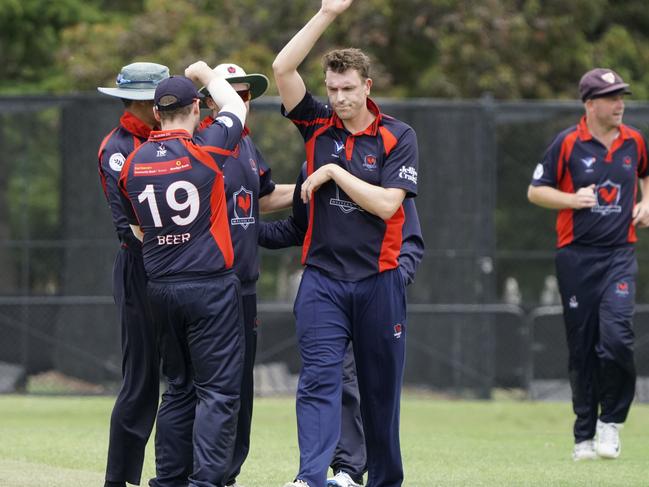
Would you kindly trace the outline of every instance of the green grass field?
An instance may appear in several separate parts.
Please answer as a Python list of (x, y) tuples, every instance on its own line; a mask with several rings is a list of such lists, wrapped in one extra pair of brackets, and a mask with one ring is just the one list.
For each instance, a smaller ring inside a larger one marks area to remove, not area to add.
[[(623, 452), (618, 460), (575, 463), (570, 459), (572, 414), (569, 403), (538, 403), (511, 401), (482, 402), (441, 400), (423, 396), (406, 396), (402, 403), (402, 446), (406, 475), (404, 487), (458, 486), (649, 486), (649, 406), (635, 404), (622, 434)], [(0, 487), (102, 487), (107, 445), (108, 424), (113, 398), (99, 397), (66, 397), (4, 396), (0, 399)], [(247, 487), (278, 487), (295, 476), (298, 459), (293, 398), (264, 398), (256, 400), (251, 454), (238, 481)], [(143, 486), (153, 473), (153, 455), (150, 447), (144, 469)]]

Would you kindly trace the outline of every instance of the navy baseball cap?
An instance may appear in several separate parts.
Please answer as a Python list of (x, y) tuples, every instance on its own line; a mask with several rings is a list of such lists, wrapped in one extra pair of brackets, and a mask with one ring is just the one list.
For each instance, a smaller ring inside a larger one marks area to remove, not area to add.
[(579, 85), (579, 91), (582, 101), (616, 93), (632, 94), (629, 88), (630, 85), (624, 82), (620, 75), (608, 68), (596, 68), (589, 71), (582, 76)]
[(158, 111), (168, 111), (183, 107), (191, 104), (194, 99), (200, 99), (204, 97), (196, 88), (190, 79), (183, 76), (172, 76), (159, 83), (155, 90), (154, 104)]

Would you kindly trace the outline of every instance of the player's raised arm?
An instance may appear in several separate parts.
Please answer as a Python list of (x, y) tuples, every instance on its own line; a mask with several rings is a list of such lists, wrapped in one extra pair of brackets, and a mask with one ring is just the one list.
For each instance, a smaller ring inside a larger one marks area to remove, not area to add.
[(224, 77), (215, 72), (203, 61), (198, 61), (186, 68), (185, 73), (186, 77), (207, 87), (210, 95), (217, 105), (221, 107), (221, 111), (226, 111), (235, 115), (240, 120), (242, 125), (245, 125), (247, 110), (245, 103)]
[(290, 112), (302, 99), (306, 91), (305, 85), (297, 70), (300, 65), (323, 33), (336, 17), (350, 6), (353, 0), (322, 0), (321, 8), (309, 21), (286, 45), (280, 52), (273, 63), (274, 76), (280, 96), (286, 112)]

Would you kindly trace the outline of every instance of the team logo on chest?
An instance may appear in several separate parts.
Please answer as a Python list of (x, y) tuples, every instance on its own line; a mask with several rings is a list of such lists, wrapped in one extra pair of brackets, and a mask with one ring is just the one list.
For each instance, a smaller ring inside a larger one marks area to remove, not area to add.
[(377, 160), (376, 156), (372, 155), (366, 155), (364, 158), (363, 164), (362, 165), (366, 170), (371, 171), (375, 171), (377, 167)]
[(167, 153), (167, 151), (163, 143), (161, 143), (158, 148), (156, 153), (156, 157), (165, 157)]
[(239, 190), (233, 193), (233, 212), (235, 217), (231, 219), (231, 225), (239, 225), (246, 229), (250, 225), (255, 223), (255, 219), (253, 216), (253, 192), (248, 190), (242, 186), (241, 186)]
[(623, 165), (624, 169), (628, 170), (632, 168), (632, 158), (628, 155), (623, 158)]
[(334, 139), (334, 148), (335, 152), (330, 155), (337, 158), (341, 157), (338, 155), (341, 153), (345, 146), (344, 142), (340, 141)]
[(597, 205), (591, 209), (592, 212), (599, 213), (603, 215), (607, 215), (613, 213), (621, 213), (621, 207), (619, 204), (621, 196), (621, 185), (614, 183), (610, 180), (606, 180), (603, 184), (598, 185), (596, 189)]
[(585, 172), (590, 173), (594, 171), (593, 167), (596, 161), (596, 157), (585, 157), (587, 158), (582, 158), (581, 161), (585, 167)]

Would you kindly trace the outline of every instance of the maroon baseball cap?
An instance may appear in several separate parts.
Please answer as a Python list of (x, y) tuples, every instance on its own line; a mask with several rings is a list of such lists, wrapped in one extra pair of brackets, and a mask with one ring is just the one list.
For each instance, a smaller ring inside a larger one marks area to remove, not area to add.
[(604, 68), (596, 68), (589, 71), (583, 75), (579, 83), (579, 91), (582, 101), (608, 95), (619, 92), (626, 94), (631, 94), (629, 87), (630, 85), (624, 82), (620, 75), (610, 69)]
[(199, 99), (205, 96), (200, 94), (191, 80), (183, 76), (171, 76), (159, 83), (155, 89), (154, 104), (158, 111), (167, 111), (172, 110), (186, 106), (192, 103), (194, 99)]

